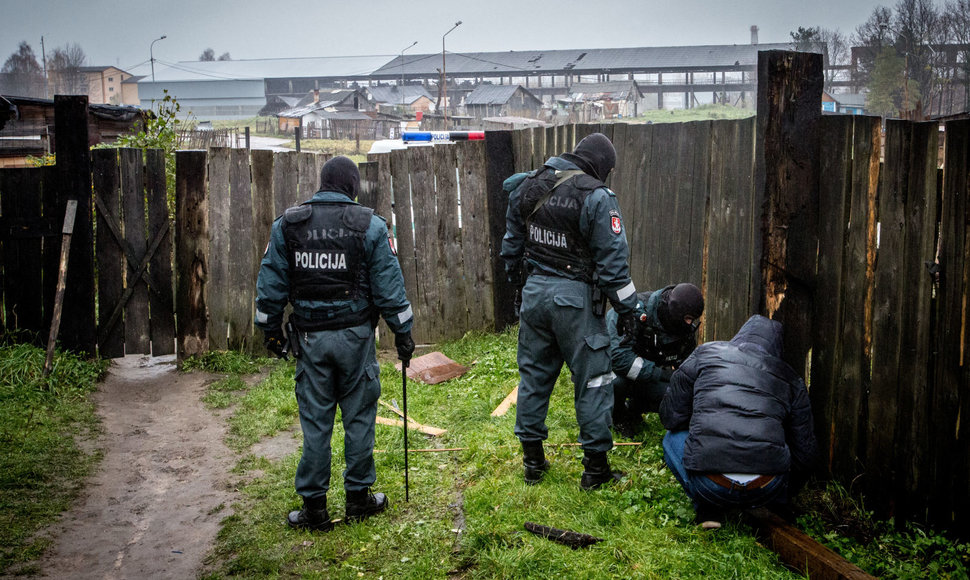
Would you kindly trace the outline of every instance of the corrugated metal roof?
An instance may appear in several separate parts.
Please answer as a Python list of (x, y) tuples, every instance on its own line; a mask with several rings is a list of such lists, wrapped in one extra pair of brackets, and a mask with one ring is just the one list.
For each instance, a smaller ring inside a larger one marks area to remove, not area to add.
[[(651, 70), (665, 71), (689, 68), (705, 69), (739, 67), (752, 67), (757, 65), (757, 52), (765, 50), (790, 50), (790, 45), (786, 44), (732, 45), (623, 48), (609, 49), (571, 49), (567, 50), (458, 53), (449, 52), (446, 56), (446, 70), (449, 75), (500, 74), (526, 75), (530, 73), (548, 73), (554, 71)], [(403, 74), (431, 76), (441, 67), (441, 54), (408, 55), (403, 65)], [(402, 75), (402, 62), (399, 56), (375, 71), (373, 75), (398, 76)]]
[(378, 103), (399, 104), (412, 104), (421, 97), (425, 97), (429, 99), (434, 99), (422, 85), (405, 85), (399, 88), (396, 84), (391, 86), (364, 87), (364, 91), (370, 95), (370, 100)]
[(578, 83), (573, 85), (568, 99), (559, 99), (562, 100), (572, 100), (576, 101), (585, 100), (602, 100), (606, 99), (615, 100), (625, 100), (629, 98), (642, 98), (643, 95), (635, 81), (612, 81), (601, 83)]
[(518, 85), (480, 85), (465, 97), (465, 105), (499, 105), (506, 104), (513, 96), (517, 90), (521, 89), (538, 101), (540, 100), (526, 89)]
[(866, 104), (867, 95), (863, 93), (838, 93), (829, 95), (839, 103), (839, 104), (847, 106), (855, 106), (864, 107)]
[(389, 55), (363, 56), (290, 58), (233, 60), (225, 61), (185, 61), (161, 64), (159, 60), (155, 61), (155, 82), (282, 78), (344, 78), (365, 77), (388, 61)]

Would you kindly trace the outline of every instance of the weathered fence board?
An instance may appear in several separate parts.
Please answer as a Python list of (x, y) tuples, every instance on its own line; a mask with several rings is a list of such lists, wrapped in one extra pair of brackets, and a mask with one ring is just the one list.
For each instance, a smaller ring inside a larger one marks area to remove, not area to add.
[(254, 239), (255, 226), (252, 193), (249, 153), (247, 149), (231, 149), (229, 158), (230, 168), (229, 235), (228, 254), (216, 258), (228, 261), (228, 288), (232, 289), (227, 302), (228, 344), (231, 349), (248, 350), (252, 343), (255, 288), (252, 283), (258, 265)]
[(96, 255), (98, 266), (98, 300), (100, 305), (98, 321), (99, 329), (99, 355), (104, 358), (115, 358), (124, 356), (124, 317), (119, 317), (113, 327), (109, 331), (108, 324), (115, 306), (119, 304), (124, 290), (123, 283), (124, 253), (112, 231), (112, 225), (120, 223), (121, 209), (119, 151), (115, 149), (97, 149), (92, 151), (93, 187), (94, 194), (99, 201), (97, 217)]
[(298, 152), (279, 152), (274, 154), (273, 185), (274, 216), (282, 215), (285, 210), (306, 200), (299, 198), (298, 173)]
[[(59, 178), (56, 166), (45, 166), (38, 169), (40, 173), (43, 220), (41, 223), (47, 224), (45, 228), (49, 233), (45, 233), (45, 240), (43, 245), (42, 268), (43, 323), (42, 328), (48, 337), (51, 326), (57, 289), (60, 267), (60, 246), (63, 240), (63, 235), (58, 235), (62, 230), (66, 208), (66, 199), (62, 203), (59, 182)], [(95, 281), (91, 280), (92, 286)]]
[(230, 260), (227, 259), (230, 251), (231, 227), (230, 175), (229, 148), (210, 148), (208, 157), (209, 193), (208, 207), (209, 213), (208, 223), (210, 239), (210, 252), (208, 256), (208, 282), (207, 303), (209, 315), (209, 336), (210, 348), (224, 350), (229, 348), (230, 317), (230, 294), (236, 291), (230, 284)]
[(706, 247), (705, 314), (703, 321), (705, 340), (729, 340), (752, 313), (757, 312), (759, 279), (756, 266), (760, 258), (755, 251), (761, 207), (753, 186), (754, 140), (754, 118), (741, 121), (715, 121), (712, 125), (710, 196)]
[(823, 79), (821, 54), (775, 51), (763, 51), (759, 53), (758, 117), (757, 190), (764, 193), (766, 206), (763, 224), (763, 287), (765, 311), (784, 325), (784, 357), (803, 376), (806, 371), (812, 336), (812, 289), (814, 285), (817, 247), (817, 194), (819, 183), (819, 128)]
[[(966, 421), (969, 397), (960, 394), (965, 390), (966, 341), (962, 338), (967, 319), (963, 304), (968, 288), (968, 238), (967, 233), (970, 187), (970, 121), (947, 122), (946, 128), (942, 215), (941, 216), (939, 265), (941, 269), (934, 338), (935, 363), (934, 388), (929, 403), (930, 427), (928, 439), (939, 443), (932, 445), (926, 477), (937, 484), (929, 500), (931, 518), (951, 525), (958, 524), (965, 533), (970, 523), (965, 519), (953, 518), (956, 513), (969, 514), (967, 492), (970, 487), (970, 445), (967, 441)], [(956, 439), (955, 446), (939, 444)]]
[[(461, 236), (461, 249), (463, 260), (468, 329), (485, 329), (493, 326), (495, 314), (492, 289), (494, 272), (492, 266), (490, 222), (489, 202), (490, 196), (486, 186), (487, 164), (485, 143), (473, 141), (463, 144), (457, 150), (461, 203), (460, 209), (462, 221)], [(503, 190), (499, 186), (498, 194)], [(501, 262), (496, 255), (496, 262)]]
[(76, 212), (62, 312), (71, 312), (61, 321), (59, 339), (62, 346), (74, 351), (95, 354), (97, 346), (97, 328), (95, 318), (94, 259), (94, 242), (92, 208), (88, 114), (86, 96), (69, 96), (55, 95), (55, 137), (57, 160), (56, 171), (57, 203), (50, 218), (62, 224), (68, 199), (76, 199), (78, 203)]
[(172, 234), (170, 229), (165, 166), (165, 153), (159, 149), (150, 149), (145, 152), (148, 213), (148, 239), (150, 246), (156, 242), (156, 238), (161, 237), (149, 266), (151, 284), (149, 297), (150, 301), (150, 329), (151, 351), (154, 356), (168, 355), (175, 352), (175, 332), (172, 258)]
[(506, 216), (508, 205), (508, 195), (503, 188), (503, 181), (516, 171), (514, 152), (516, 137), (522, 131), (495, 131), (488, 133), (484, 143), (484, 176), (479, 178), (483, 181), (487, 216), (481, 216), (487, 220), (487, 230), (489, 237), (490, 264), (493, 284), (492, 294), (494, 309), (494, 330), (500, 331), (515, 323), (514, 301), (515, 289), (506, 277), (504, 260), (500, 257), (502, 239), (506, 230)]
[(436, 239), (431, 242), (438, 250), (435, 257), (435, 269), (437, 309), (436, 317), (442, 322), (435, 337), (445, 335), (447, 327), (458, 328), (469, 328), (467, 298), (472, 291), (468, 286), (469, 278), (466, 273), (465, 263), (462, 253), (462, 231), (459, 225), (461, 207), (459, 197), (457, 147), (434, 147), (432, 151), (434, 160), (436, 196)]
[(149, 294), (148, 287), (142, 277), (137, 275), (137, 270), (140, 264), (137, 260), (145, 255), (148, 247), (146, 239), (144, 176), (143, 155), (141, 149), (125, 148), (120, 150), (121, 176), (122, 217), (124, 225), (124, 239), (132, 255), (126, 258), (126, 286), (133, 288), (124, 309), (125, 324), (124, 329), (126, 354), (139, 353), (150, 354), (149, 317)]
[(319, 170), (317, 164), (317, 156), (313, 153), (307, 152), (297, 153), (298, 191), (298, 198), (299, 202), (309, 199), (317, 189), (319, 182)]
[[(431, 342), (441, 331), (442, 318), (440, 309), (443, 305), (441, 293), (443, 280), (439, 278), (437, 265), (440, 246), (437, 242), (438, 229), (437, 198), (434, 186), (433, 148), (421, 147), (408, 150), (413, 217), (414, 237), (415, 272), (417, 299), (413, 300), (415, 319), (415, 340), (424, 343)], [(455, 202), (441, 198), (442, 209)]]
[[(399, 262), (401, 267), (408, 298), (412, 305), (416, 323), (417, 319), (418, 306), (420, 302), (420, 289), (417, 283), (415, 256), (415, 237), (412, 213), (412, 198), (409, 171), (409, 156), (407, 150), (395, 150), (390, 153), (390, 173), (392, 180), (393, 204), (394, 209), (395, 231)], [(418, 343), (419, 329), (414, 329), (414, 339)]]
[(207, 296), (209, 253), (210, 247), (208, 198), (206, 194), (207, 172), (207, 156), (205, 151), (181, 151), (176, 153), (176, 217), (175, 249), (177, 269), (176, 286), (176, 295), (178, 343), (177, 350), (180, 359), (203, 354), (209, 350)]
[(6, 230), (2, 256), (6, 284), (4, 301), (5, 325), (8, 330), (23, 329), (42, 335), (43, 307), (41, 298), (42, 272), (37, 266), (41, 261), (43, 228), (36, 227), (42, 215), (41, 201), (42, 193), (41, 171), (17, 168), (0, 171), (0, 210)]

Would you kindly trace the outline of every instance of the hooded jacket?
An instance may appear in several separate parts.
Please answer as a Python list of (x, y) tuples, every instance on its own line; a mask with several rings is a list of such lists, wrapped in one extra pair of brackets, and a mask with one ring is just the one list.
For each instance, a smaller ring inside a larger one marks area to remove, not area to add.
[(660, 407), (660, 420), (669, 431), (689, 430), (683, 457), (685, 469), (699, 472), (763, 474), (782, 474), (790, 470), (809, 471), (817, 451), (807, 387), (794, 369), (782, 360), (782, 324), (756, 314), (748, 320), (730, 342), (716, 341), (700, 345), (674, 374)]

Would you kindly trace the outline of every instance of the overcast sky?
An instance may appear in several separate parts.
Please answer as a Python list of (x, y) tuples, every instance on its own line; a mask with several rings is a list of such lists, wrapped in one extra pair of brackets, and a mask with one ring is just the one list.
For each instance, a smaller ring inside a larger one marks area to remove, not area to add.
[(406, 54), (441, 53), (442, 37), (459, 19), (463, 24), (448, 34), (445, 48), (451, 52), (733, 44), (750, 43), (750, 25), (758, 25), (760, 43), (789, 42), (791, 31), (802, 25), (839, 29), (848, 36), (880, 5), (891, 6), (895, 3), (872, 0), (549, 0), (439, 0), (305, 1), (299, 2), (255, 0), (29, 0), (0, 0), (0, 65), (25, 40), (40, 58), (42, 35), (47, 51), (76, 42), (87, 55), (87, 65), (113, 65), (137, 74), (146, 74), (152, 41), (165, 34), (167, 38), (154, 44), (154, 57), (163, 63), (198, 59), (203, 50), (211, 47), (217, 56), (229, 51), (233, 60), (318, 56), (395, 55), (414, 41), (419, 43)]

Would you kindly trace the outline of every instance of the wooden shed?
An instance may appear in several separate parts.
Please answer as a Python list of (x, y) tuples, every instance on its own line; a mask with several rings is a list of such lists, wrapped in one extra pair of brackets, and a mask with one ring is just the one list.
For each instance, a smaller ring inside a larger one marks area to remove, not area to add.
[(480, 85), (465, 97), (464, 105), (467, 115), (481, 119), (486, 117), (505, 116), (540, 118), (542, 114), (542, 101), (521, 85)]

